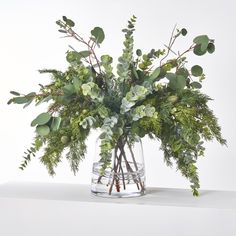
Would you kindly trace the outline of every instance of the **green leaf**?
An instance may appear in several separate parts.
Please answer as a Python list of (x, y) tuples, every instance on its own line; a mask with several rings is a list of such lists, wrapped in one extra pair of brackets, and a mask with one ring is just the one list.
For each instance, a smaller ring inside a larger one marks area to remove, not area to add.
[(49, 123), (47, 122), (51, 119), (51, 115), (50, 114), (45, 112), (46, 113), (42, 113), (40, 114), (32, 121), (31, 126), (39, 125), (43, 125), (47, 123)]
[(91, 52), (87, 50), (85, 51), (81, 51), (77, 53), (82, 57), (85, 58), (91, 55)]
[(69, 19), (65, 16), (61, 17), (63, 18), (63, 22), (64, 20), (65, 22), (68, 26), (73, 27), (75, 26), (75, 23), (70, 19)]
[(175, 77), (170, 77), (170, 80), (169, 85), (171, 89), (181, 91), (179, 90), (183, 90), (186, 85), (186, 78), (184, 76), (180, 75), (179, 75)]
[(33, 100), (35, 98), (36, 94), (35, 92), (32, 92), (28, 94), (25, 96), (28, 100)]
[(65, 16), (62, 17), (63, 21), (67, 22), (65, 21), (67, 21), (67, 17)]
[(134, 65), (132, 65), (132, 71), (136, 79), (140, 79), (139, 78), (138, 74)]
[(69, 84), (65, 85), (62, 89), (65, 95), (69, 96), (75, 93), (75, 88), (73, 84)]
[(193, 76), (197, 77), (202, 75), (203, 74), (203, 70), (201, 66), (197, 65), (195, 65), (191, 68), (191, 72)]
[(150, 81), (154, 81), (160, 74), (161, 72), (161, 68), (159, 67), (155, 69), (152, 73), (149, 78)]
[(98, 44), (102, 43), (105, 37), (105, 35), (103, 29), (99, 27), (95, 27), (91, 32), (92, 36), (94, 36), (96, 40), (96, 41)]
[(167, 72), (162, 66), (160, 74), (158, 77), (159, 80), (165, 77), (166, 77)]
[(189, 73), (187, 69), (183, 67), (179, 69), (178, 69), (176, 73), (176, 75), (181, 75), (185, 77), (186, 79), (189, 75)]
[(202, 51), (201, 46), (202, 45), (195, 45), (194, 47), (194, 51), (193, 49), (194, 54), (200, 56), (204, 55), (207, 51), (207, 50)]
[(61, 27), (63, 27), (63, 25), (61, 21), (62, 20), (58, 20), (57, 22), (56, 20), (56, 24), (60, 26)]
[(37, 125), (37, 122), (35, 118), (31, 123), (32, 128), (33, 127)]
[(189, 85), (192, 87), (198, 89), (199, 89), (203, 86), (198, 82), (193, 82)]
[(35, 104), (37, 105), (35, 106), (39, 105), (44, 102), (47, 102), (52, 99), (52, 95), (50, 95), (46, 97), (41, 100)]
[(10, 91), (10, 93), (16, 96), (20, 96), (20, 93), (19, 93), (15, 91)]
[(64, 105), (69, 105), (69, 104), (72, 100), (73, 98), (70, 96), (66, 95), (64, 96), (58, 96), (54, 98), (56, 102), (61, 103)]
[(73, 84), (76, 92), (79, 92), (81, 89), (82, 82), (83, 81), (79, 80), (80, 79), (76, 77), (76, 78), (73, 79)]
[(47, 136), (50, 132), (50, 128), (46, 125), (40, 125), (36, 127), (36, 132), (41, 136)]
[(57, 30), (61, 33), (67, 33), (67, 31), (61, 29)]
[(81, 54), (75, 51), (71, 51), (67, 53), (66, 60), (70, 63), (76, 62), (80, 62), (81, 56), (82, 58)]
[(24, 97), (15, 97), (14, 99), (13, 97), (13, 102), (17, 104), (23, 104), (28, 102), (29, 101), (28, 98)]
[(209, 39), (207, 35), (201, 35), (196, 37), (193, 39), (193, 41), (194, 43), (199, 44), (203, 44), (207, 43), (208, 45)]
[(33, 100), (29, 100), (28, 103), (27, 103), (22, 107), (25, 108), (31, 104)]
[(138, 56), (142, 56), (142, 51), (139, 49), (136, 50), (136, 55)]
[(184, 87), (186, 86), (186, 78), (184, 76), (180, 75), (178, 75), (176, 79), (177, 82), (176, 87), (177, 90), (181, 90), (185, 88)]
[(198, 45), (202, 45), (200, 47), (202, 52), (205, 52), (203, 51), (207, 50), (208, 42), (209, 44), (209, 39), (207, 35), (201, 35), (196, 37), (195, 37), (193, 41), (195, 43)]
[(184, 28), (181, 29), (181, 34), (184, 36), (188, 35), (187, 34), (187, 30)]
[(172, 73), (167, 73), (165, 77), (169, 80), (177, 79), (176, 78), (176, 74)]
[(213, 43), (209, 43), (207, 49), (208, 53), (212, 54), (215, 50), (215, 45)]
[(111, 64), (113, 62), (113, 58), (111, 56), (107, 55), (102, 55), (101, 58), (102, 63), (105, 64)]
[(72, 20), (68, 19), (67, 20), (66, 22), (68, 26), (73, 27), (75, 26), (75, 24)]
[(61, 117), (53, 117), (51, 125), (51, 130), (53, 131), (57, 131), (59, 129), (61, 122)]
[(9, 104), (13, 103), (14, 99), (10, 99), (7, 103), (7, 105), (11, 105)]

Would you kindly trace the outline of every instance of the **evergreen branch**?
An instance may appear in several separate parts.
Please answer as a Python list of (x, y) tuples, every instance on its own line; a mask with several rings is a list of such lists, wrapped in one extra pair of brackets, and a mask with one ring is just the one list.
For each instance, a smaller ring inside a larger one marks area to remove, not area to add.
[(79, 168), (79, 166), (80, 162), (84, 159), (86, 152), (86, 146), (84, 142), (82, 141), (77, 141), (79, 142), (72, 141), (69, 146), (69, 150), (66, 155), (66, 159), (69, 161), (72, 172), (73, 170), (74, 175), (78, 172)]
[(24, 154), (23, 159), (24, 159), (20, 165), (19, 169), (24, 170), (27, 166), (28, 164), (31, 160), (32, 156), (35, 157), (37, 152), (38, 152), (43, 145), (43, 143), (40, 137), (38, 136), (37, 136), (34, 141), (31, 145), (31, 147), (24, 152), (25, 156)]

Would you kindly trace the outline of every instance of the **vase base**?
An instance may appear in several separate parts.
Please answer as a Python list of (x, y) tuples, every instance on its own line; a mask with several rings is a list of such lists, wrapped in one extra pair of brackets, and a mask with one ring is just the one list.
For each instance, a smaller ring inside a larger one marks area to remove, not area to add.
[(107, 192), (99, 192), (91, 190), (91, 194), (99, 197), (108, 198), (130, 198), (143, 196), (145, 195), (145, 191), (143, 192), (131, 192), (127, 193), (121, 192), (122, 193), (116, 192), (110, 194)]

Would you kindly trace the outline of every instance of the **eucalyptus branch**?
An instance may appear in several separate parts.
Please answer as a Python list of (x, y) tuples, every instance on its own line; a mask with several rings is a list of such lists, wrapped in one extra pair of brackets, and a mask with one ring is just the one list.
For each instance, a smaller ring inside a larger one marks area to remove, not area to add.
[[(84, 37), (82, 37), (73, 30), (71, 26), (68, 25), (68, 23), (64, 23), (63, 21), (58, 21), (57, 23), (66, 31), (62, 33), (67, 33), (67, 36), (65, 37), (71, 37), (82, 43), (86, 45), (91, 52), (94, 57), (94, 58), (96, 61), (97, 65), (99, 69), (99, 72), (101, 75), (102, 71), (100, 65), (100, 61), (98, 59), (94, 50), (95, 48), (95, 46), (89, 44), (89, 42), (87, 42), (82, 38)], [(89, 63), (93, 68), (93, 65), (91, 61), (89, 61)], [(73, 24), (74, 26), (74, 23)]]
[[(94, 50), (95, 47), (92, 46), (87, 42), (80, 36), (71, 28), (67, 29), (69, 30), (66, 29), (68, 34), (75, 39), (80, 42), (86, 45), (89, 49), (94, 57), (94, 58), (96, 61), (96, 63), (99, 69), (99, 74), (103, 73), (102, 72), (100, 65), (100, 61), (98, 59)], [(93, 68), (93, 65), (91, 61), (90, 60), (90, 64)]]

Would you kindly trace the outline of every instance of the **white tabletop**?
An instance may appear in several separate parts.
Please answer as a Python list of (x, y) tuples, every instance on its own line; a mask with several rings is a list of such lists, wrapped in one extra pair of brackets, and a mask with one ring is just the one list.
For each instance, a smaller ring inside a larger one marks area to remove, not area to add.
[(38, 199), (45, 200), (57, 200), (66, 201), (108, 203), (135, 204), (150, 205), (165, 206), (188, 207), (204, 208), (227, 209), (236, 210), (236, 192), (230, 191), (220, 191), (200, 190), (200, 197), (193, 197), (191, 191), (187, 189), (161, 188), (147, 188), (147, 194), (144, 196), (133, 198), (121, 198), (115, 199), (98, 197), (91, 194), (89, 185), (83, 185), (59, 183), (18, 182), (10, 182), (5, 184), (0, 185), (0, 198)]
[(90, 186), (85, 185), (54, 183), (22, 183), (12, 182), (0, 185), (0, 235), (3, 236), (50, 236), (107, 235), (140, 235), (150, 236), (155, 235), (192, 236), (196, 235), (217, 236), (223, 235), (232, 236), (236, 236), (236, 192), (224, 191), (215, 191), (201, 190), (201, 197), (193, 197), (190, 190), (181, 189), (159, 188), (148, 188), (145, 196), (134, 198), (114, 199), (97, 197), (90, 194)]

